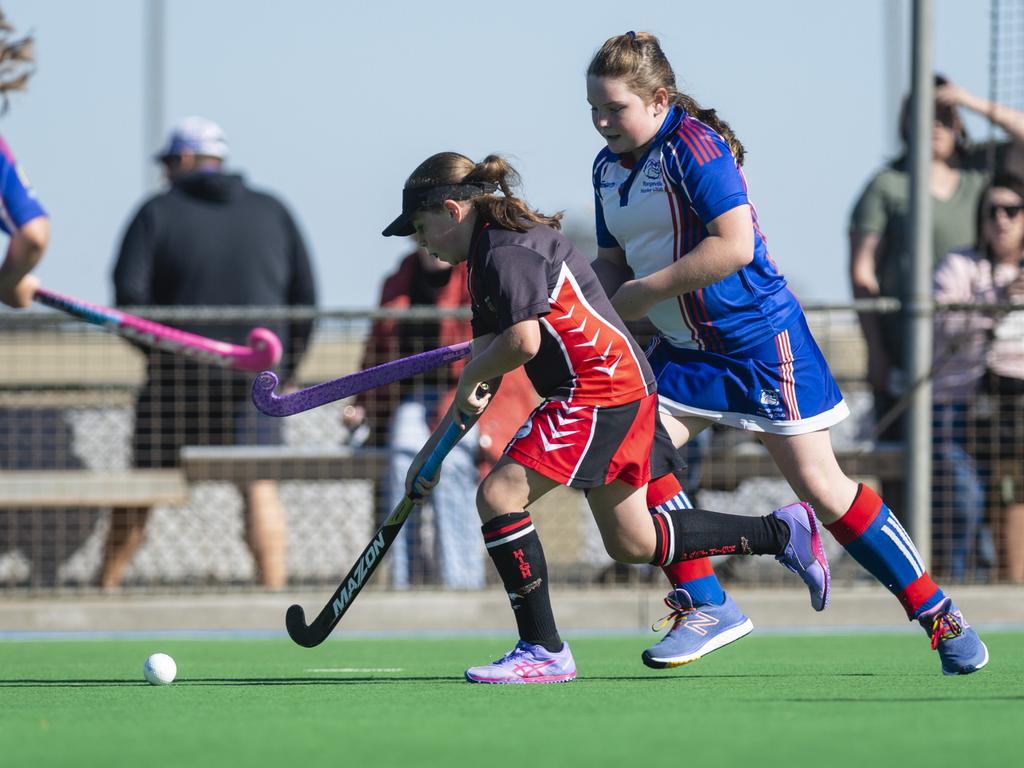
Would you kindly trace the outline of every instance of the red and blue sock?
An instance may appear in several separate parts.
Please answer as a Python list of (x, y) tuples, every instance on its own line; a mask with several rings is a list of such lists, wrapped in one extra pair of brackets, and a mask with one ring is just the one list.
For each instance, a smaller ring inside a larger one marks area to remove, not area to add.
[(867, 486), (860, 484), (855, 498), (849, 510), (837, 521), (825, 526), (854, 559), (897, 597), (911, 620), (938, 604), (944, 597), (942, 590), (932, 581), (913, 542), (896, 517), (878, 495)]
[[(662, 569), (672, 586), (685, 589), (695, 604), (708, 604), (721, 605), (725, 600), (725, 594), (714, 572), (709, 558), (703, 557), (695, 560), (688, 560), (663, 566)], [(647, 490), (647, 506), (653, 512), (662, 506), (666, 509), (692, 509), (693, 505), (674, 475), (667, 474), (650, 481)]]

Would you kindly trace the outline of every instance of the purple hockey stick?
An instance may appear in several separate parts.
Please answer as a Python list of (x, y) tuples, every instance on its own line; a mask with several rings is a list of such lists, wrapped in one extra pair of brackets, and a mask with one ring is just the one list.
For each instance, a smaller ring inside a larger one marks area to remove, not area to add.
[(252, 401), (260, 411), (266, 414), (279, 417), (297, 414), (355, 394), (403, 379), (455, 361), (469, 354), (472, 343), (467, 341), (421, 353), (373, 367), (288, 394), (278, 395), (273, 392), (279, 383), (277, 375), (270, 371), (264, 371), (253, 382)]
[(111, 308), (99, 306), (40, 288), (35, 293), (35, 300), (49, 307), (60, 310), (85, 321), (101, 326), (134, 341), (166, 351), (179, 354), (213, 365), (247, 371), (259, 371), (272, 366), (280, 360), (282, 353), (282, 344), (273, 332), (260, 326), (251, 330), (248, 337), (249, 346), (241, 346), (211, 339), (140, 318)]

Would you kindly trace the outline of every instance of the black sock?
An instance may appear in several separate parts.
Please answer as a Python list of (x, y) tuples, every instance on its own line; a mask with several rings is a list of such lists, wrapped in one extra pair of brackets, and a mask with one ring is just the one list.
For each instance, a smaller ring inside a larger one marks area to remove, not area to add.
[(532, 644), (539, 644), (552, 653), (560, 651), (563, 644), (556, 627), (550, 603), (546, 563), (540, 540), (528, 513), (520, 512), (498, 516), (481, 527), (486, 547), (509, 596), (521, 639)]
[(746, 555), (781, 554), (789, 541), (790, 531), (786, 524), (774, 516), (752, 517), (726, 514), (697, 509), (662, 510), (652, 513), (656, 534), (656, 554), (651, 563), (659, 566), (713, 555), (736, 554)]

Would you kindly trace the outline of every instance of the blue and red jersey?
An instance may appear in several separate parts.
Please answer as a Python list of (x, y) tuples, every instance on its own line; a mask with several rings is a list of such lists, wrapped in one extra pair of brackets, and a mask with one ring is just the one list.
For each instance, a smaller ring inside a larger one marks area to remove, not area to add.
[(746, 180), (726, 141), (711, 128), (674, 105), (647, 152), (640, 159), (616, 155), (606, 148), (597, 155), (593, 170), (598, 245), (621, 248), (636, 277), (641, 278), (658, 271), (683, 258), (708, 236), (707, 223), (741, 205), (750, 205), (754, 231), (754, 259), (741, 270), (716, 283), (655, 305), (648, 317), (673, 345), (728, 354), (763, 342), (785, 329), (803, 312), (768, 253), (766, 241), (748, 196)]
[(31, 186), (27, 181), (6, 142), (0, 136), (0, 229), (11, 236), (25, 224), (35, 218), (46, 215)]

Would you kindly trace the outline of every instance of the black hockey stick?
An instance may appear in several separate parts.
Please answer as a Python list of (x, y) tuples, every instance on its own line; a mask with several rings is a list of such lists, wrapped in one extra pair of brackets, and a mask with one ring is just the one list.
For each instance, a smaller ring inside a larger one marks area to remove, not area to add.
[[(327, 638), (378, 566), (400, 531), (402, 526), (413, 508), (417, 495), (414, 490), (413, 495), (406, 495), (380, 527), (327, 603), (310, 625), (306, 625), (303, 607), (297, 604), (291, 605), (286, 614), (286, 627), (289, 635), (294, 642), (308, 648), (316, 647)], [(475, 418), (463, 417), (465, 421), (464, 429), (453, 420), (419, 471), (417, 478), (432, 478), (436, 476), (444, 459), (471, 426)]]

